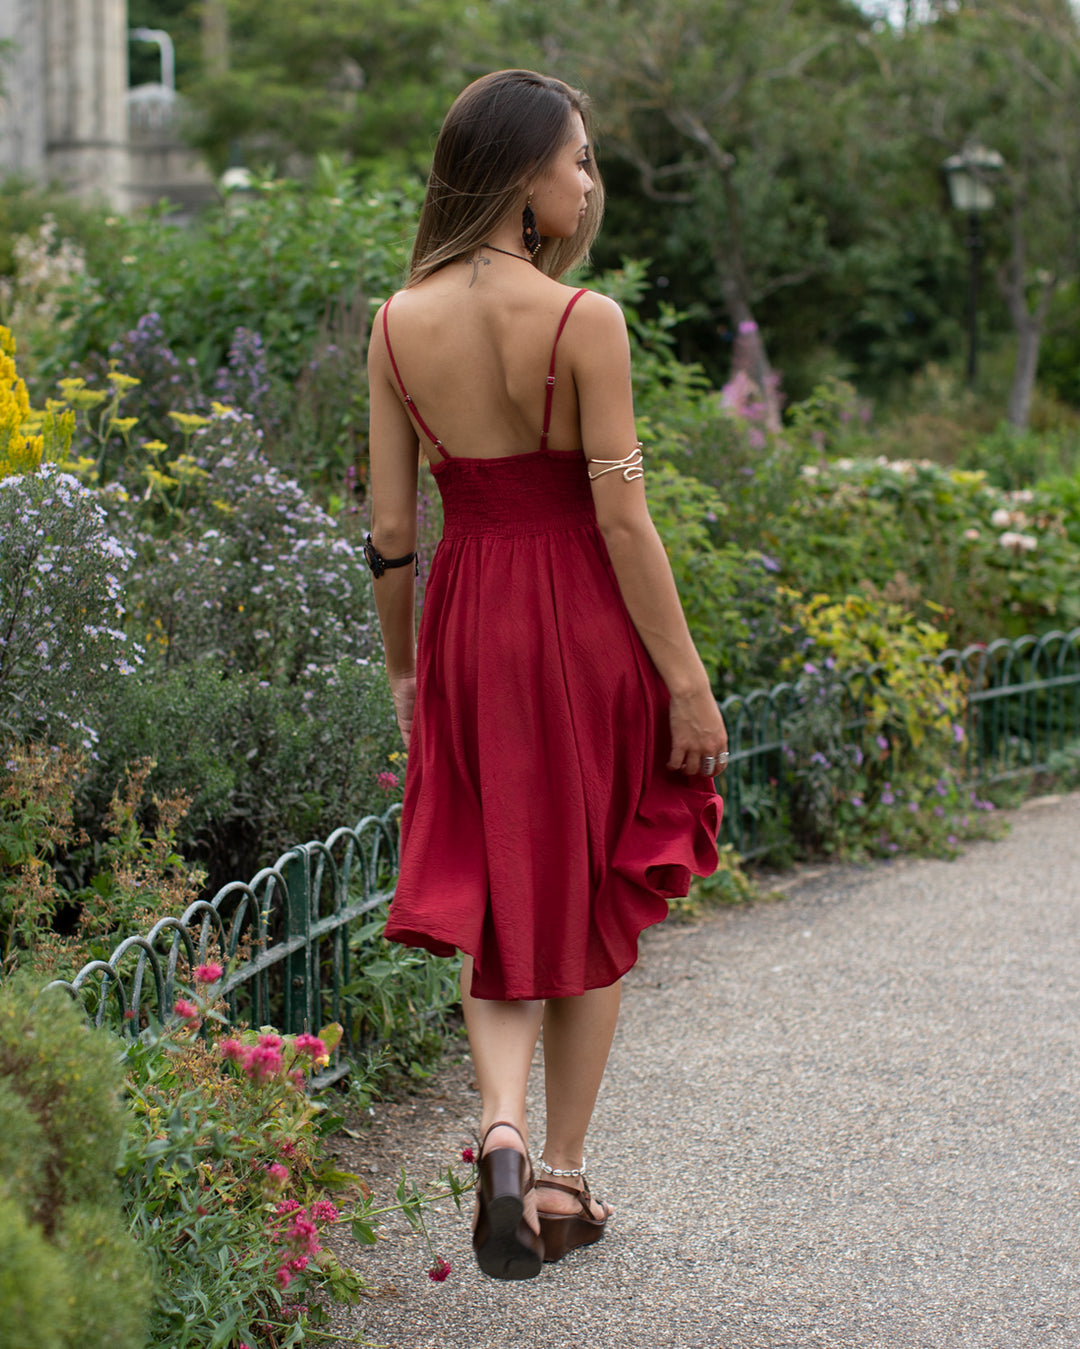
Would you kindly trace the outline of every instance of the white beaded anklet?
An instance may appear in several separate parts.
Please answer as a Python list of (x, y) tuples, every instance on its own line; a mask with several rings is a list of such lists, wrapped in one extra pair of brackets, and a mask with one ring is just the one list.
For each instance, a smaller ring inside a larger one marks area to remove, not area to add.
[(549, 1175), (564, 1178), (586, 1178), (586, 1165), (584, 1157), (580, 1168), (572, 1169), (559, 1169), (551, 1167), (546, 1163), (541, 1155), (537, 1160), (540, 1170)]

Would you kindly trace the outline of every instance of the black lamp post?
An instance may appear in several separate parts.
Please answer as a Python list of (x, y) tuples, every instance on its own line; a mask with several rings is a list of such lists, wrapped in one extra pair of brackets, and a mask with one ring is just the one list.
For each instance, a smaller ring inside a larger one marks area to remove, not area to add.
[(977, 371), (977, 318), (979, 263), (983, 242), (979, 229), (979, 215), (994, 206), (993, 182), (1005, 164), (1000, 154), (976, 143), (970, 143), (961, 151), (945, 160), (943, 164), (953, 207), (967, 214), (968, 231), (965, 241), (970, 257), (968, 314), (969, 342), (967, 377), (969, 387), (974, 387)]

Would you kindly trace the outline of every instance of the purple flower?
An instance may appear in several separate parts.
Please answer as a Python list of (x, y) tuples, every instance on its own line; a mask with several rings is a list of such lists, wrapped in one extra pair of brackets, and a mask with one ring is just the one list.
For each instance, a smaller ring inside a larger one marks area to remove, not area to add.
[(881, 795), (881, 803), (886, 806), (890, 806), (895, 803), (895, 797), (891, 789), (891, 785), (886, 783)]
[(958, 723), (953, 723), (953, 729), (954, 741), (958, 744), (963, 742), (965, 735), (964, 728)]
[(763, 553), (761, 556), (761, 561), (764, 568), (767, 572), (775, 573), (781, 571), (781, 564), (776, 559), (769, 555)]
[(880, 734), (876, 738), (876, 742), (878, 746), (883, 752), (889, 750), (889, 741), (884, 735)]
[(862, 809), (864, 805), (863, 798), (859, 795), (855, 794), (850, 799), (851, 805), (857, 809)]

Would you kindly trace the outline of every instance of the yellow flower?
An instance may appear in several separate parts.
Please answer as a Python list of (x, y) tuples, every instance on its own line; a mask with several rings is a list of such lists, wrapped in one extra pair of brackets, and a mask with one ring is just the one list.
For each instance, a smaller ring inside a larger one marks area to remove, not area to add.
[(157, 453), (166, 450), (168, 447), (166, 443), (159, 440), (156, 439), (143, 442), (143, 448), (154, 453)]
[(108, 431), (116, 430), (121, 434), (126, 435), (137, 423), (139, 419), (136, 417), (125, 417), (121, 418), (115, 417), (110, 420), (108, 427)]
[(184, 432), (190, 432), (210, 424), (210, 419), (205, 417), (194, 414), (171, 411), (168, 414)]
[(236, 412), (235, 408), (231, 406), (215, 400), (211, 402), (212, 410), (216, 416), (221, 416), (226, 415)]
[(111, 370), (107, 377), (117, 391), (123, 393), (134, 387), (138, 386), (141, 382), (138, 378), (132, 377), (115, 370)]

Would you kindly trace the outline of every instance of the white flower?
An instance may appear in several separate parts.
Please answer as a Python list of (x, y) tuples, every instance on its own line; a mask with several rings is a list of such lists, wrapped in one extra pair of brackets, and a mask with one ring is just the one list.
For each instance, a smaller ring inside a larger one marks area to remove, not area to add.
[(1034, 551), (1038, 545), (1038, 541), (1035, 536), (1014, 532), (1006, 532), (999, 537), (999, 545), (1006, 548), (1010, 548), (1020, 551)]
[(1007, 527), (1012, 521), (1012, 513), (1008, 510), (1004, 508), (998, 508), (991, 514), (991, 524), (994, 528), (1003, 529)]
[(972, 527), (964, 530), (964, 538), (970, 541), (974, 541), (978, 540), (980, 536), (980, 531), (976, 528)]

